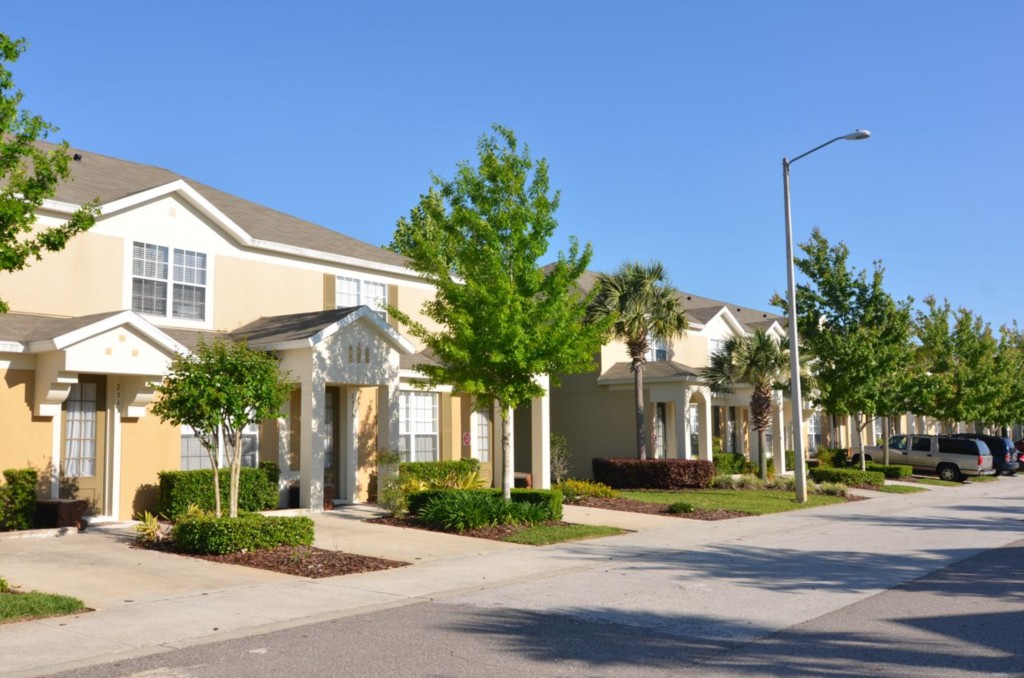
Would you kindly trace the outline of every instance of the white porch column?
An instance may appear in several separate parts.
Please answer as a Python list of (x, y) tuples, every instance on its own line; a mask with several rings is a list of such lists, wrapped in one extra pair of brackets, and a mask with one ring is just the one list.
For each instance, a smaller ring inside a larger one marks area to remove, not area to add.
[(536, 383), (544, 389), (544, 395), (532, 399), (531, 406), (531, 470), (533, 487), (539, 489), (550, 489), (551, 485), (550, 470), (550, 410), (549, 379), (548, 375), (538, 375), (535, 379)]
[(699, 457), (701, 460), (712, 461), (712, 403), (710, 390), (705, 387), (700, 387), (699, 390), (702, 395), (702, 400), (698, 405), (699, 435)]
[(679, 394), (672, 400), (673, 410), (673, 427), (674, 439), (672, 448), (676, 458), (688, 459), (692, 456), (690, 433), (688, 425), (689, 419), (689, 411), (690, 389), (684, 387)]
[(324, 444), (323, 433), (325, 386), (322, 375), (316, 373), (311, 361), (301, 375), (300, 440), (300, 506), (316, 512), (323, 511)]
[(341, 400), (346, 406), (339, 411), (345, 414), (346, 418), (345, 430), (345, 438), (343, 442), (344, 462), (341, 470), (342, 490), (341, 499), (347, 503), (352, 504), (359, 503), (357, 490), (358, 484), (358, 434), (359, 430), (358, 409), (358, 402), (359, 390), (355, 387), (341, 388), (342, 393)]
[(772, 451), (776, 473), (782, 473), (786, 471), (785, 462), (785, 448), (786, 428), (784, 412), (784, 400), (781, 392), (775, 390), (772, 397)]

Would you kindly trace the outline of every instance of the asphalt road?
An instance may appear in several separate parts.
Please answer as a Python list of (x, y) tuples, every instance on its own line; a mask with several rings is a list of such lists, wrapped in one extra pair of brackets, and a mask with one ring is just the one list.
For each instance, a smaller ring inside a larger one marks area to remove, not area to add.
[[(925, 576), (789, 628), (768, 632), (751, 621), (723, 621), (721, 615), (660, 611), (627, 612), (613, 607), (599, 591), (567, 608), (565, 599), (550, 594), (550, 602), (517, 598), (523, 591), (505, 587), (223, 642), (212, 643), (61, 674), (68, 677), (141, 676), (152, 678), (227, 676), (416, 676), (489, 677), (498, 673), (532, 676), (930, 676), (1024, 676), (1024, 539), (1002, 548), (992, 549)], [(588, 572), (560, 577), (549, 585), (572, 589), (572, 576), (600, 582)], [(629, 572), (610, 568), (625, 583)], [(811, 591), (793, 594), (814, 597)]]

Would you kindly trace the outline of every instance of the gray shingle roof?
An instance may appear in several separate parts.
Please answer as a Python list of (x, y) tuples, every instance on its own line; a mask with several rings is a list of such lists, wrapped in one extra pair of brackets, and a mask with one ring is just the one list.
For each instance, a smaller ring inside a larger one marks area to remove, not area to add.
[(60, 317), (13, 312), (0, 314), (0, 340), (7, 341), (24, 342), (43, 341), (55, 338), (122, 312), (120, 311), (109, 312), (77, 317)]
[(307, 339), (329, 326), (356, 311), (360, 307), (347, 307), (320, 311), (300, 313), (267, 317), (263, 317), (233, 330), (229, 335), (236, 340), (244, 340), (252, 344), (270, 344)]
[[(72, 179), (58, 186), (55, 200), (78, 205), (98, 197), (103, 204), (182, 179), (237, 224), (242, 230), (257, 239), (390, 265), (404, 267), (407, 261), (405, 257), (312, 223), (224, 192), (165, 169), (110, 157), (79, 149), (70, 149), (71, 153), (81, 155), (81, 160), (71, 162)], [(39, 142), (45, 149), (52, 149), (56, 145), (45, 142)]]
[[(700, 374), (698, 369), (673, 361), (654, 361), (645, 363), (644, 372), (644, 381), (692, 380), (699, 378)], [(619, 362), (610, 366), (598, 379), (598, 383), (617, 381), (633, 381), (633, 374), (631, 368), (631, 362)]]

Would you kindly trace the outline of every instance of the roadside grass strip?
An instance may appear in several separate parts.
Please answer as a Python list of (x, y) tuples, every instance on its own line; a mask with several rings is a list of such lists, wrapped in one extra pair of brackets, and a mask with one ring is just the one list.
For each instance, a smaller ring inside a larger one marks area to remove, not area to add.
[(893, 485), (887, 484), (882, 486), (871, 488), (876, 491), (890, 493), (905, 494), (923, 492), (929, 491), (928, 488), (922, 487), (917, 487), (909, 485)]
[(543, 545), (623, 534), (625, 530), (612, 527), (575, 524), (553, 525), (546, 525), (540, 524), (522, 530), (503, 539), (503, 541), (520, 544), (531, 545)]
[(87, 609), (82, 601), (74, 597), (32, 591), (23, 593), (13, 592), (0, 593), (0, 624), (71, 614), (84, 611)]
[(951, 487), (957, 487), (962, 485), (962, 482), (941, 480), (937, 478), (921, 477), (917, 477), (915, 476), (912, 481), (924, 485), (929, 485)]
[(645, 502), (669, 505), (679, 502), (686, 502), (696, 510), (729, 510), (755, 515), (760, 515), (806, 508), (842, 503), (847, 500), (841, 497), (810, 494), (805, 503), (801, 504), (796, 501), (793, 492), (776, 490), (727, 490), (709, 489), (707, 490), (690, 490), (674, 492), (648, 491), (620, 491), (621, 496)]

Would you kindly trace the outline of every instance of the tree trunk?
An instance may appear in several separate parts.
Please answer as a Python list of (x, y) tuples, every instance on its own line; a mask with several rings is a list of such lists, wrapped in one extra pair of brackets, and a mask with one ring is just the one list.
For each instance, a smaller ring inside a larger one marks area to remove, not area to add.
[(890, 464), (889, 430), (889, 417), (885, 416), (883, 419), (883, 440), (882, 442), (884, 453), (883, 457), (885, 466)]
[[(767, 482), (768, 478), (767, 463), (768, 457), (766, 447), (766, 438), (764, 429), (759, 428), (757, 431), (757, 435), (759, 451), (759, 458), (760, 476), (762, 480)], [(780, 469), (776, 469), (777, 474)]]
[(241, 429), (235, 432), (233, 444), (233, 451), (231, 456), (230, 471), (229, 502), (229, 517), (236, 518), (238, 514), (238, 503), (241, 455), (240, 453), (241, 439)]
[(639, 459), (645, 460), (647, 457), (644, 404), (643, 391), (643, 371), (644, 367), (642, 362), (634, 360), (634, 395), (635, 403), (637, 455)]
[(511, 500), (511, 489), (514, 483), (514, 463), (512, 457), (510, 429), (510, 409), (502, 403), (498, 402), (501, 413), (502, 427), (502, 494), (505, 500)]
[(859, 411), (853, 415), (854, 424), (857, 432), (857, 444), (861, 467), (862, 472), (866, 470), (866, 463), (863, 439), (863, 426), (862, 422), (863, 416)]

